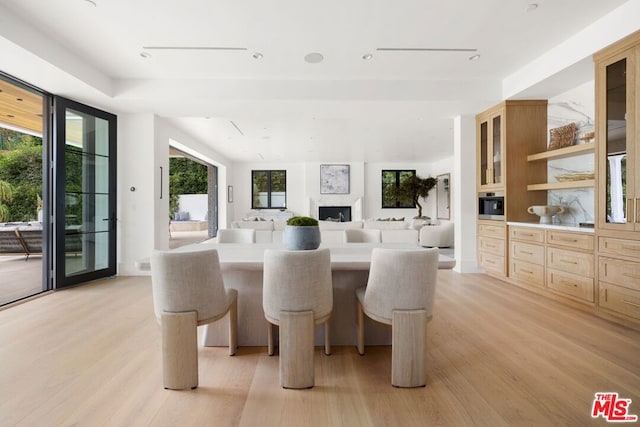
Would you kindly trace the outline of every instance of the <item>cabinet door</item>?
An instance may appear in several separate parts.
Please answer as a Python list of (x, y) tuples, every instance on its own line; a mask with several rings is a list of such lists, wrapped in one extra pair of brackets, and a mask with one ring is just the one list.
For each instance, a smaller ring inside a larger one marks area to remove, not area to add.
[(599, 183), (598, 227), (602, 229), (625, 231), (640, 231), (640, 214), (638, 210), (639, 198), (636, 180), (637, 152), (635, 109), (637, 54), (637, 48), (632, 48), (606, 59), (596, 65), (596, 77), (598, 144), (598, 161), (599, 175), (603, 177)]
[(477, 123), (478, 147), (478, 169), (479, 173), (478, 180), (480, 189), (484, 189), (499, 188), (503, 186), (504, 173), (503, 160), (503, 134), (504, 124), (502, 111), (478, 118)]

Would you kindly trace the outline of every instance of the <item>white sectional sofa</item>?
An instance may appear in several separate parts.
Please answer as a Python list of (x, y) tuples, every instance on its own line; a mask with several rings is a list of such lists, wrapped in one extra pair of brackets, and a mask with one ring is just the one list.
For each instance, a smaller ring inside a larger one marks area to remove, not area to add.
[[(349, 229), (381, 229), (382, 243), (419, 243), (419, 231), (413, 228), (411, 222), (405, 221), (379, 221), (369, 220), (364, 221), (335, 222), (331, 221), (319, 221), (319, 226), (321, 234), (321, 241), (325, 243), (343, 243), (345, 238), (344, 235), (344, 230)], [(231, 224), (233, 228), (250, 228), (256, 230), (256, 243), (276, 243), (282, 241), (282, 234), (285, 225), (285, 221), (235, 221)]]

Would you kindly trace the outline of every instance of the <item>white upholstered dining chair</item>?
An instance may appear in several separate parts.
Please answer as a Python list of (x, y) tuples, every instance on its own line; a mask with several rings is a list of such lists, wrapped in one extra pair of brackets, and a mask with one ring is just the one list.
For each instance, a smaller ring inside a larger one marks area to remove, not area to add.
[(437, 249), (399, 249), (373, 248), (369, 276), (367, 286), (356, 290), (358, 331), (357, 336), (358, 353), (364, 355), (364, 314), (375, 321), (392, 326), (392, 360), (391, 379), (392, 385), (399, 387), (417, 387), (426, 385), (426, 334), (427, 322), (431, 319), (437, 276), (439, 254)]
[(308, 388), (314, 386), (314, 324), (325, 323), (325, 354), (330, 354), (329, 322), (333, 307), (333, 294), (330, 255), (329, 249), (295, 251), (277, 250), (266, 250), (264, 256), (263, 299), (263, 307), (266, 319), (269, 323), (268, 334), (269, 355), (273, 355), (273, 325), (280, 325), (279, 363), (280, 383), (283, 388)]
[(237, 346), (237, 290), (230, 288), (225, 288), (220, 268), (218, 253), (214, 248), (205, 250), (179, 252), (173, 251), (153, 251), (151, 258), (152, 283), (154, 311), (162, 329), (163, 369), (163, 386), (168, 389), (177, 389), (196, 388), (198, 384), (198, 367), (197, 326), (211, 323), (222, 318), (229, 312), (229, 354), (234, 356)]
[(345, 229), (344, 232), (344, 239), (345, 243), (381, 243), (381, 230), (377, 229)]
[(256, 233), (254, 229), (219, 229), (217, 233), (217, 243), (255, 243), (256, 237)]

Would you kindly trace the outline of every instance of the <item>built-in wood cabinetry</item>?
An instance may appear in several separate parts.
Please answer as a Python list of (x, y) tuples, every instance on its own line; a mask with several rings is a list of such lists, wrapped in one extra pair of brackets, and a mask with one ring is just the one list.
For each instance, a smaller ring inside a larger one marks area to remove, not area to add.
[(600, 177), (598, 189), (598, 206), (597, 217), (598, 229), (605, 234), (615, 235), (614, 232), (635, 233), (640, 237), (640, 62), (640, 31), (594, 55), (596, 79), (596, 135), (598, 147), (598, 172)]
[(597, 195), (596, 230), (598, 238), (597, 258), (598, 276), (598, 306), (602, 313), (626, 319), (640, 320), (640, 32), (639, 31), (595, 54), (595, 60), (597, 167), (598, 184)]
[[(507, 261), (508, 251), (506, 233), (506, 221), (530, 221), (535, 217), (526, 211), (530, 205), (546, 204), (546, 193), (532, 191), (527, 193), (527, 187), (531, 174), (543, 175), (546, 180), (546, 163), (538, 162), (528, 166), (527, 155), (546, 149), (547, 115), (547, 100), (522, 100), (520, 101), (505, 101), (476, 116), (477, 156), (477, 192), (504, 192), (504, 220), (478, 221), (478, 264), (489, 273), (504, 278), (508, 272)], [(499, 236), (492, 234), (490, 230), (499, 230)]]
[(532, 289), (550, 293), (585, 304), (591, 305), (595, 302), (594, 279), (595, 275), (594, 262), (594, 234), (587, 232), (578, 232), (510, 225), (508, 229), (509, 241), (509, 281)]
[(505, 221), (531, 221), (535, 217), (527, 212), (527, 208), (532, 205), (546, 204), (546, 195), (542, 192), (526, 192), (530, 177), (542, 177), (546, 180), (547, 169), (545, 162), (528, 163), (527, 156), (545, 150), (547, 142), (547, 100), (516, 100), (505, 101), (476, 116), (477, 156), (477, 192), (504, 191)]
[(501, 221), (492, 221), (486, 220), (478, 222), (478, 264), (488, 273), (500, 277), (506, 277), (506, 255), (505, 251), (506, 245), (506, 224)]

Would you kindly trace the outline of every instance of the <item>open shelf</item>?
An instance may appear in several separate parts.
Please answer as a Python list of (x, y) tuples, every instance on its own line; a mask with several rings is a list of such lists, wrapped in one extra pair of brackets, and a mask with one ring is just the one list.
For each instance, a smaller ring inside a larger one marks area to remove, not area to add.
[(570, 181), (535, 184), (531, 184), (527, 186), (527, 191), (544, 190), (555, 190), (559, 189), (580, 188), (586, 188), (595, 186), (595, 179), (590, 179), (588, 180)]
[(558, 159), (566, 157), (573, 156), (580, 154), (586, 154), (594, 151), (595, 147), (595, 142), (581, 144), (539, 153), (532, 154), (527, 156), (527, 161), (531, 162), (532, 161), (545, 160)]

